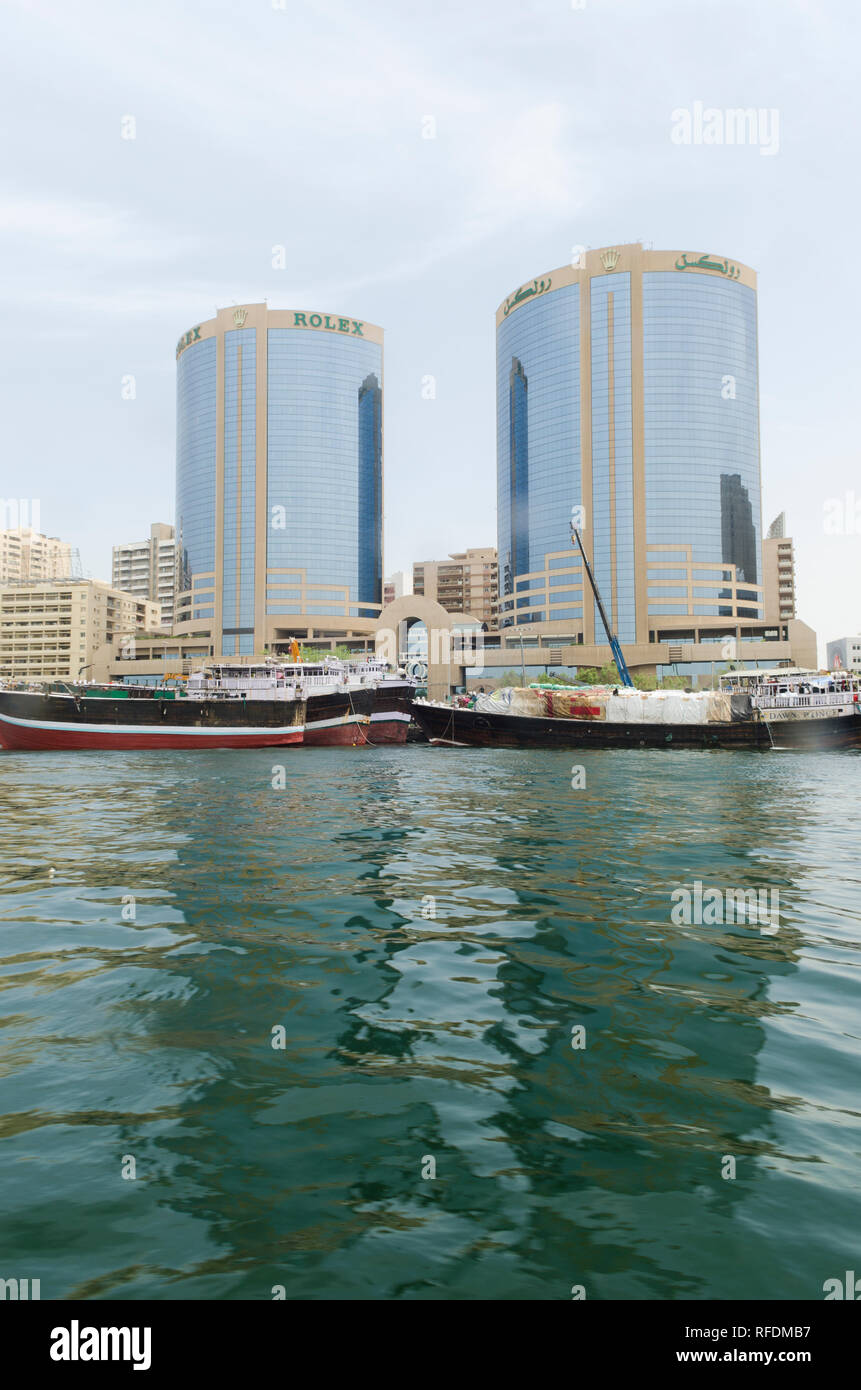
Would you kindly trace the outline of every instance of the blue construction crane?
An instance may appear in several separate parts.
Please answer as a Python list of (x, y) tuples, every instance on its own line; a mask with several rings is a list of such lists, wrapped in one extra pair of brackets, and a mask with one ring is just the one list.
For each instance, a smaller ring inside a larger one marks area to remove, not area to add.
[(634, 684), (624, 658), (620, 644), (615, 634), (611, 632), (606, 613), (588, 560), (583, 545), (579, 530), (572, 520), (571, 525), (572, 538), (578, 545), (585, 569), (591, 585), (604, 628), (619, 675), (621, 684), (627, 687), (634, 688)]

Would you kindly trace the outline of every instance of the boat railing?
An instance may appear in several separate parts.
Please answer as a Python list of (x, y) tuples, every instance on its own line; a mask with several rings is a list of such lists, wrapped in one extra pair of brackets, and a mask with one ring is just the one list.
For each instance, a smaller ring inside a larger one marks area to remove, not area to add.
[(298, 676), (296, 680), (280, 680), (276, 678), (229, 677), (190, 681), (188, 688), (191, 695), (226, 694), (261, 694), (267, 697), (278, 698), (286, 692), (291, 694), (296, 688), (329, 691), (347, 690), (362, 685), (375, 685), (381, 682), (370, 674), (360, 677), (343, 672), (333, 672), (327, 674), (307, 675)]
[(814, 707), (844, 705), (853, 701), (853, 693), (849, 690), (843, 692), (831, 692), (796, 694), (783, 694), (774, 696), (764, 695), (754, 695), (754, 702), (758, 708), (765, 709)]

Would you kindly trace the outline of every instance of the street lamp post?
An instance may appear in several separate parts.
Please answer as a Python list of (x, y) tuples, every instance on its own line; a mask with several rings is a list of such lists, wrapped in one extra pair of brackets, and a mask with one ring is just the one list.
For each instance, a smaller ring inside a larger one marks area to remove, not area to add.
[(518, 628), (516, 634), (520, 639), (521, 662), (521, 688), (525, 688), (525, 669), (524, 646), (524, 637), (522, 628)]

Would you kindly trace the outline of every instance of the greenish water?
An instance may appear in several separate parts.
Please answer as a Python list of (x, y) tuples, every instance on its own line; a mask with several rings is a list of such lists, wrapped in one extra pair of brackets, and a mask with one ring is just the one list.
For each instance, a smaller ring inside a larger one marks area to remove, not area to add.
[[(0, 1277), (41, 1278), (42, 1298), (268, 1299), (280, 1284), (290, 1299), (569, 1299), (574, 1284), (596, 1299), (822, 1299), (824, 1280), (861, 1267), (859, 1036), (861, 758), (857, 755), (487, 751), (410, 748), (283, 751), (287, 788), (271, 788), (272, 753), (0, 754), (0, 1213)], [(673, 925), (670, 892), (697, 879), (709, 887), (779, 889), (781, 927)], [(585, 788), (571, 789), (573, 760), (585, 767)], [(124, 1155), (135, 1158), (136, 1180), (123, 1179)], [(736, 1178), (722, 1178), (725, 1155), (736, 1158)], [(576, 1026), (585, 1025), (585, 1048), (571, 1047)]]

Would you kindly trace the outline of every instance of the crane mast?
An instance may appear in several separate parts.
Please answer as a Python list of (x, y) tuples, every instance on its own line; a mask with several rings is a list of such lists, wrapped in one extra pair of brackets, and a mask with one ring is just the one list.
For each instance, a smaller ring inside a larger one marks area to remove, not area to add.
[(576, 540), (595, 599), (620, 679), (622, 685), (633, 688), (634, 684), (623, 655), (621, 646), (616, 635), (611, 630), (601, 597), (582, 543), (580, 531), (571, 521), (572, 543)]

